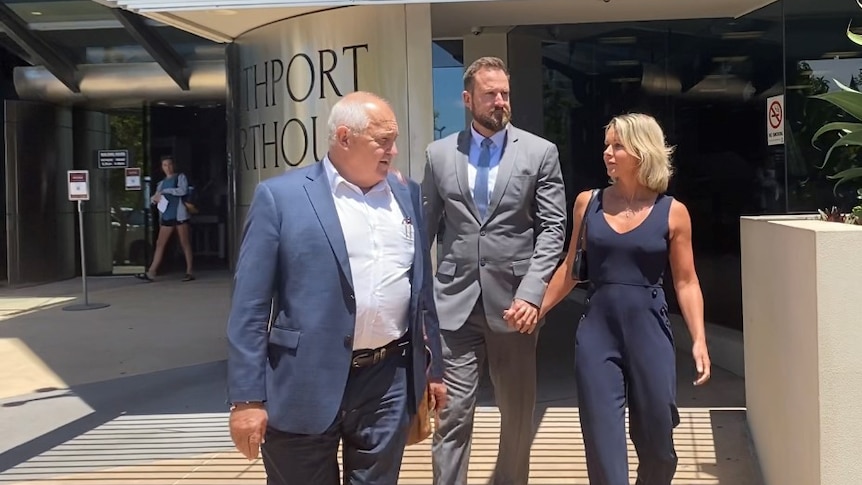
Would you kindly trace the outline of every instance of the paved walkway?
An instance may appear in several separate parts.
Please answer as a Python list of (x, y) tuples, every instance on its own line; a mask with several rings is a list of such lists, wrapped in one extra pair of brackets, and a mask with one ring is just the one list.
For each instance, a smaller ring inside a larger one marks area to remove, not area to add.
[[(102, 485), (149, 484), (264, 484), (261, 462), (248, 462), (232, 449), (226, 426), (227, 414), (224, 403), (224, 326), (229, 303), (230, 276), (226, 273), (202, 273), (197, 281), (183, 284), (173, 277), (151, 285), (126, 277), (91, 280), (91, 301), (110, 303), (108, 308), (84, 312), (62, 311), (80, 292), (79, 280), (19, 290), (0, 290), (0, 437), (0, 483)], [(675, 435), (680, 462), (675, 485), (760, 485), (744, 418), (744, 381), (718, 368), (709, 386), (695, 390), (690, 383), (693, 372), (689, 357), (679, 356), (679, 400), (682, 422)], [(538, 427), (532, 448), (531, 485), (587, 484), (572, 370), (574, 321), (580, 310), (576, 302), (568, 300), (551, 314), (540, 338)], [(481, 390), (469, 485), (487, 485), (496, 455), (499, 419), (488, 383)], [(428, 442), (407, 449), (400, 484), (431, 485)], [(636, 467), (636, 457), (630, 448), (631, 468)]]

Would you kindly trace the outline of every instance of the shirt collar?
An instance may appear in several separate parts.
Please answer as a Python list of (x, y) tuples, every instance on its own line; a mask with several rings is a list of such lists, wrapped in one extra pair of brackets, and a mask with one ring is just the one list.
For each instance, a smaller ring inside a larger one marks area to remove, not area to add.
[[(493, 148), (499, 148), (504, 145), (507, 132), (505, 128), (493, 134), (490, 138), (493, 143)], [(481, 143), (486, 138), (476, 130), (471, 122), (470, 126), (472, 137), (477, 146), (481, 147)]]
[[(343, 178), (338, 172), (327, 155), (321, 162), (323, 165), (332, 193), (335, 195), (339, 185), (343, 184), (356, 192), (362, 194), (363, 192), (359, 187)], [(391, 190), (387, 180), (385, 179), (373, 187), (368, 193), (380, 192), (383, 191), (387, 192)]]

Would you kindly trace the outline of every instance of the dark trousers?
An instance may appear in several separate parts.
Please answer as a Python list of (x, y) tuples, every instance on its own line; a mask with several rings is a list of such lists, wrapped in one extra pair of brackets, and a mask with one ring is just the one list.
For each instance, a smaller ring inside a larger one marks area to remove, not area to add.
[(591, 485), (630, 485), (629, 477), (625, 428), (625, 405), (628, 400), (629, 410), (630, 436), (637, 453), (639, 462), (636, 485), (670, 485), (678, 464), (673, 442), (673, 430), (680, 422), (675, 402), (676, 376), (674, 348), (669, 326), (665, 319), (650, 317), (624, 322), (615, 322), (602, 316), (600, 311), (590, 311), (581, 322), (577, 331), (576, 372), (581, 427), (584, 440), (589, 480)]
[(368, 368), (351, 369), (341, 409), (333, 424), (321, 435), (304, 435), (289, 433), (269, 428), (262, 446), (262, 455), (267, 477), (267, 485), (336, 485), (340, 483), (337, 456), (339, 443), (343, 441), (342, 454), (344, 470), (342, 483), (346, 485), (397, 485), (409, 421), (407, 407), (408, 384), (407, 375), (409, 356), (392, 356)]

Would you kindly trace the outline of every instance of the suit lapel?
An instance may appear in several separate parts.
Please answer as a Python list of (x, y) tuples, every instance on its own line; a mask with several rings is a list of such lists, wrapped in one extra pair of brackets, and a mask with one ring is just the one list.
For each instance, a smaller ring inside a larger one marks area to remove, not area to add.
[(411, 296), (411, 316), (416, 306), (419, 291), (424, 277), (422, 270), (423, 266), (422, 261), (423, 255), (420, 238), (417, 232), (420, 228), (416, 215), (416, 209), (414, 206), (409, 186), (397, 180), (393, 175), (388, 176), (388, 182), (392, 190), (393, 195), (403, 214), (409, 221), (412, 226), (414, 250), (414, 256), (412, 270), (412, 285), (414, 289)]
[(504, 151), (498, 167), (494, 188), (488, 209), (488, 215), (487, 220), (489, 220), (495, 211), (507, 187), (517, 158), (518, 144), (518, 136), (516, 131), (511, 124), (507, 125), (506, 141)]
[(471, 132), (469, 128), (459, 133), (456, 152), (455, 161), (456, 176), (461, 193), (468, 208), (477, 221), (480, 221), (480, 217), (474, 202), (470, 188), (468, 174), (469, 157), (471, 144)]
[(318, 169), (309, 174), (309, 181), (305, 185), (305, 189), (310, 202), (328, 239), (333, 252), (348, 282), (353, 287), (352, 275), (343, 232), (335, 205), (330, 183), (324, 169), (323, 163), (317, 163)]

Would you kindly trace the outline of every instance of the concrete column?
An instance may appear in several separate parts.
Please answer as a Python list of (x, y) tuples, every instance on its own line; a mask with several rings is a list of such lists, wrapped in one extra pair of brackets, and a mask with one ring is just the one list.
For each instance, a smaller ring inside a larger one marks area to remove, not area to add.
[(802, 220), (801, 216), (741, 217), (741, 240), (746, 407), (749, 426), (766, 485), (856, 485), (862, 472), (862, 417), (858, 411), (862, 395), (862, 373), (859, 369), (858, 356), (862, 350), (862, 327), (859, 316), (859, 303), (862, 299), (862, 260), (858, 256), (858, 248), (862, 247), (862, 226), (814, 220)]
[(543, 98), (544, 99), (543, 85), (541, 39), (533, 36), (509, 33), (508, 38), (508, 67), (510, 72), (511, 102), (513, 117), (513, 124), (534, 134), (542, 136), (544, 132)]
[(8, 284), (13, 285), (48, 282), (74, 277), (76, 260), (75, 204), (68, 201), (66, 171), (73, 168), (73, 145), (71, 113), (69, 109), (45, 103), (5, 100), (4, 105), (4, 122), (6, 189), (7, 202), (6, 209), (7, 232)]
[(465, 68), (478, 58), (486, 56), (493, 56), (501, 58), (503, 61), (508, 63), (508, 45), (507, 34), (502, 32), (483, 32), (478, 35), (468, 35), (463, 38), (463, 60)]
[(409, 152), (401, 152), (399, 164), (413, 180), (418, 182), (422, 180), (425, 161), (425, 148), (433, 141), (434, 131), (433, 113), (432, 42), (430, 4), (407, 4), (405, 8), (405, 29), (407, 53), (406, 57), (408, 90), (407, 95), (407, 111), (406, 130)]

